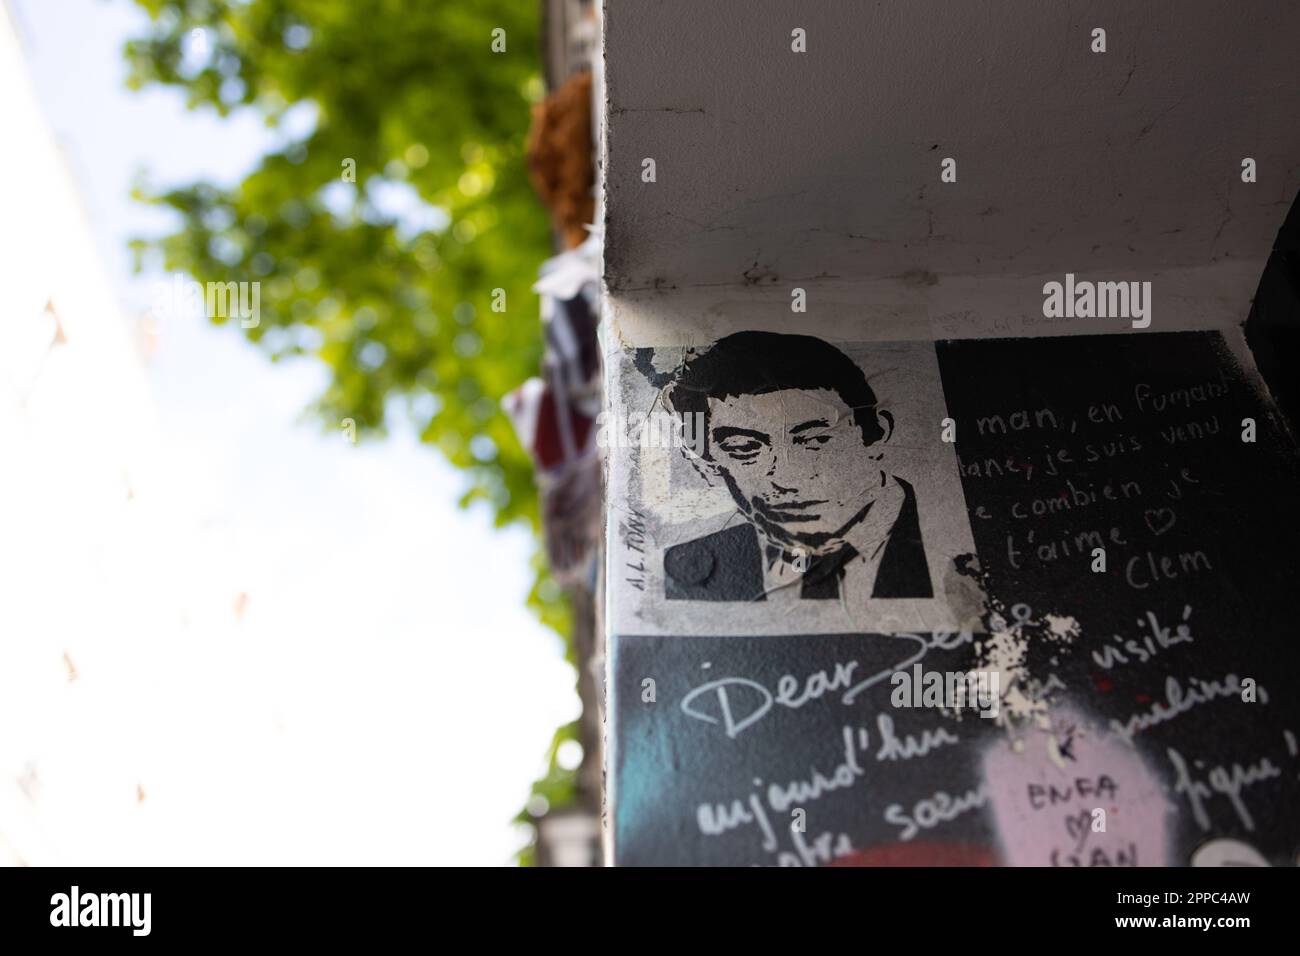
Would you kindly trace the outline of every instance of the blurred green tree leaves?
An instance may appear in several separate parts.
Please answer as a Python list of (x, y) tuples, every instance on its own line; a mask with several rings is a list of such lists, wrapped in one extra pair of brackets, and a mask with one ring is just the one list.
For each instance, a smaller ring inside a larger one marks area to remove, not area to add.
[[(243, 332), (274, 360), (306, 354), (326, 363), (332, 376), (315, 409), (327, 431), (352, 418), (361, 434), (382, 432), (391, 414), (410, 414), (426, 440), (469, 476), (463, 503), (486, 501), (499, 525), (518, 521), (540, 527), (532, 464), (499, 406), (502, 395), (538, 370), (541, 348), (537, 299), (530, 289), (538, 265), (551, 251), (548, 221), (528, 182), (524, 152), (531, 104), (541, 96), (537, 5), (519, 0), (475, 0), (471, 4), (399, 0), (135, 0), (151, 16), (151, 28), (126, 46), (131, 87), (161, 84), (185, 90), (191, 108), (256, 111), (284, 140), (231, 189), (200, 182), (137, 194), (178, 212), (182, 227), (161, 239), (135, 242), (138, 264), (185, 272), (200, 281), (261, 281), (261, 322)], [(567, 636), (569, 610), (540, 560), (530, 602), (546, 622)], [(493, 30), (506, 30), (507, 52), (492, 52)], [(505, 290), (506, 312), (491, 310), (494, 289)]]
[[(391, 415), (410, 415), (422, 436), (469, 478), (462, 505), (481, 500), (491, 508), (498, 526), (516, 522), (541, 530), (532, 463), (500, 408), (501, 397), (540, 369), (541, 339), (537, 300), (531, 289), (539, 264), (552, 252), (548, 220), (529, 183), (524, 152), (532, 102), (541, 98), (538, 7), (527, 0), (474, 0), (470, 3), (402, 0), (134, 0), (152, 17), (149, 31), (126, 45), (131, 87), (159, 84), (183, 89), (191, 108), (256, 111), (283, 141), (231, 189), (200, 182), (159, 190), (139, 187), (138, 198), (175, 210), (182, 225), (159, 240), (136, 240), (137, 263), (187, 273), (199, 282), (261, 281), (261, 322), (243, 332), (273, 359), (312, 355), (332, 373), (315, 409), (327, 432), (351, 418), (361, 435), (382, 433)], [(569, 605), (537, 548), (529, 606), (566, 640), (566, 658), (576, 665)], [(575, 733), (575, 725), (558, 730), (548, 755), (548, 773), (532, 789), (557, 807), (573, 799), (575, 775), (556, 763), (556, 747)], [(506, 30), (506, 53), (492, 51), (493, 30)], [(491, 309), (497, 289), (504, 290), (505, 312)]]
[[(363, 433), (380, 431), (395, 407), (415, 416), (423, 437), (470, 476), (466, 501), (487, 501), (499, 523), (539, 523), (531, 464), (498, 404), (503, 394), (537, 371), (541, 345), (532, 280), (550, 250), (549, 225), (526, 177), (524, 149), (530, 102), (540, 96), (537, 7), (517, 0), (476, 0), (473, 4), (409, 3), (405, 0), (135, 0), (152, 15), (152, 30), (127, 44), (131, 87), (160, 83), (183, 88), (193, 108), (252, 109), (283, 131), (301, 129), (230, 190), (199, 182), (138, 195), (181, 214), (183, 228), (155, 242), (137, 242), (138, 262), (152, 254), (166, 271), (184, 271), (201, 281), (261, 281), (261, 324), (245, 333), (273, 358), (312, 354), (330, 366), (331, 380), (316, 409), (327, 429), (350, 417)], [(507, 53), (491, 53), (491, 30), (507, 32)], [(504, 289), (507, 311), (491, 312), (493, 289)], [(355, 182), (347, 182), (347, 160), (355, 164)]]

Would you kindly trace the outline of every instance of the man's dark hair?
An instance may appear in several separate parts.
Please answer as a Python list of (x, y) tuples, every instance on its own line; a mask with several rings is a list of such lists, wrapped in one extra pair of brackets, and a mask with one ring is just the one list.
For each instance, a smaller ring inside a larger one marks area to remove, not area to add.
[[(707, 442), (708, 398), (723, 400), (733, 396), (765, 394), (786, 389), (833, 390), (849, 408), (867, 446), (885, 437), (876, 413), (877, 399), (861, 369), (840, 350), (820, 339), (809, 336), (755, 331), (746, 331), (724, 337), (699, 356), (688, 361), (671, 386), (667, 397), (669, 406), (679, 416), (695, 413), (703, 414)], [(711, 457), (706, 444), (704, 457)]]

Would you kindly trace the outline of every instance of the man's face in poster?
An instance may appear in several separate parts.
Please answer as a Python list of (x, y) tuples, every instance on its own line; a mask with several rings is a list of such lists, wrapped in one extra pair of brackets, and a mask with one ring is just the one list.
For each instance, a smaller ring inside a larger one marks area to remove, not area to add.
[(867, 408), (861, 413), (879, 420), (879, 428), (868, 426), (870, 435), (879, 439), (871, 444), (842, 398), (834, 390), (790, 388), (762, 393), (708, 399), (708, 440), (712, 469), (727, 486), (738, 506), (772, 539), (790, 547), (802, 547), (814, 552), (839, 540), (865, 516), (883, 479), (880, 463), (882, 446), (893, 424), (888, 416)]

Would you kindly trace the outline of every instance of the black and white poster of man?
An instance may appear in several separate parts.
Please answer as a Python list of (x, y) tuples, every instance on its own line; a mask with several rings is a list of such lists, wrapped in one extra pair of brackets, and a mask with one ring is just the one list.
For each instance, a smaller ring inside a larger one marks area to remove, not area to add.
[(696, 347), (645, 349), (625, 352), (621, 380), (628, 407), (643, 411), (623, 422), (606, 422), (600, 438), (611, 461), (611, 517), (621, 528), (622, 550), (609, 556), (608, 576), (617, 628), (629, 632), (711, 634), (730, 627), (767, 633), (858, 633), (876, 630), (941, 630), (961, 627), (976, 607), (971, 603), (972, 580), (958, 571), (958, 559), (974, 551), (955, 454), (943, 437), (946, 415), (932, 343), (836, 343), (810, 335), (740, 330)]

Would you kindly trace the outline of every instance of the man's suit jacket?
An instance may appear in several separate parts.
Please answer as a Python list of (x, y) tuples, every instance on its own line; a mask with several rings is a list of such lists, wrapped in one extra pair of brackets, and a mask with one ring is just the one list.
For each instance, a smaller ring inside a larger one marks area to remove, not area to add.
[[(741, 601), (764, 600), (764, 560), (758, 532), (752, 524), (747, 522), (668, 548), (664, 555), (665, 595), (668, 599), (712, 601)], [(904, 502), (882, 555), (871, 596), (875, 598), (932, 598), (933, 591), (920, 532), (915, 496), (911, 484), (895, 478), (904, 491)]]

